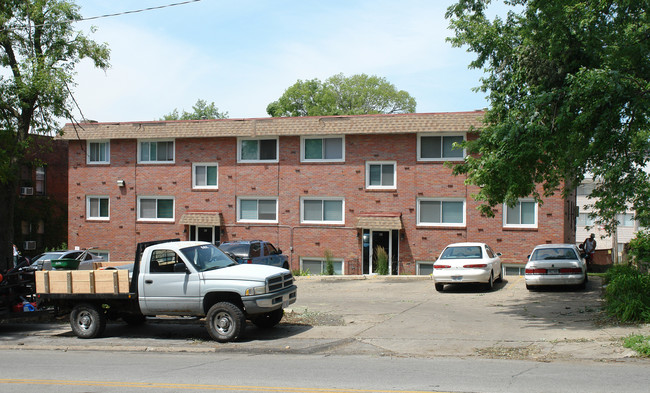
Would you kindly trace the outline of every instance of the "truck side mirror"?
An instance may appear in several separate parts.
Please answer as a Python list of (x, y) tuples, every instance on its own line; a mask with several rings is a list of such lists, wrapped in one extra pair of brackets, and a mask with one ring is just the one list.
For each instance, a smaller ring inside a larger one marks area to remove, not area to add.
[(173, 271), (179, 273), (184, 273), (189, 274), (190, 272), (184, 263), (180, 262), (181, 263), (175, 263), (173, 266)]

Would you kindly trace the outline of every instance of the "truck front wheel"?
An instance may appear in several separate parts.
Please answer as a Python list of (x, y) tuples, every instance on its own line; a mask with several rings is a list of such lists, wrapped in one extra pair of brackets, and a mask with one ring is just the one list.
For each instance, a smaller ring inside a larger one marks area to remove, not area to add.
[(106, 317), (102, 311), (101, 308), (95, 305), (86, 303), (82, 303), (74, 306), (74, 307), (70, 315), (70, 321), (72, 329), (75, 335), (80, 338), (87, 339), (98, 337), (102, 334), (106, 326)]
[(251, 318), (251, 322), (255, 325), (260, 328), (266, 329), (271, 328), (277, 325), (282, 319), (284, 314), (284, 310), (280, 308), (276, 310), (256, 316)]
[(220, 302), (212, 306), (206, 315), (207, 329), (211, 337), (218, 342), (226, 342), (235, 341), (244, 331), (246, 319), (242, 310), (235, 305), (229, 302)]

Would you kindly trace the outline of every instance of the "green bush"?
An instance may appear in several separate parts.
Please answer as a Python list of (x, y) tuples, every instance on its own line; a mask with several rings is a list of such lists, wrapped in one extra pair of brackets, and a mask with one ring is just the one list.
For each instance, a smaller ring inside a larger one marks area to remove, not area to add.
[(376, 272), (379, 275), (388, 275), (388, 255), (386, 251), (382, 246), (377, 246), (375, 251), (376, 257), (376, 261), (377, 265)]
[(650, 336), (636, 335), (632, 335), (624, 338), (624, 347), (632, 349), (637, 352), (641, 356), (650, 357)]
[(334, 275), (335, 273), (333, 263), (333, 259), (332, 252), (329, 250), (325, 250), (324, 254), (325, 258), (325, 270), (324, 274), (327, 275)]
[(641, 273), (636, 267), (628, 265), (615, 265), (609, 269), (605, 277), (606, 286), (605, 295), (606, 304), (605, 308), (608, 313), (622, 322), (650, 322), (650, 276)]
[(643, 263), (650, 263), (650, 231), (646, 230), (647, 231), (638, 231), (633, 239), (632, 238), (629, 244), (629, 253), (636, 265), (639, 266)]

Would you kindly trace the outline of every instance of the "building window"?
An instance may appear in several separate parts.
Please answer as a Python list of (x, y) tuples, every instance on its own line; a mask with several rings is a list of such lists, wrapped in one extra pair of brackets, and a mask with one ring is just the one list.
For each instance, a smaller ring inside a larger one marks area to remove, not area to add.
[(595, 224), (594, 222), (594, 218), (590, 217), (590, 213), (579, 213), (578, 217), (577, 218), (577, 227), (591, 227)]
[(174, 221), (174, 197), (138, 197), (138, 220), (170, 221)]
[(634, 214), (632, 213), (626, 213), (622, 214), (617, 215), (619, 226), (626, 227), (634, 227), (635, 220), (634, 219)]
[(92, 252), (94, 254), (98, 256), (103, 258), (104, 261), (110, 261), (110, 252), (105, 250), (97, 250), (93, 249)]
[(87, 164), (110, 164), (110, 141), (87, 141)]
[(454, 143), (461, 143), (465, 140), (463, 135), (420, 135), (418, 138), (418, 160), (423, 161), (432, 161), (455, 160), (464, 158), (465, 152), (463, 148), (458, 148), (454, 147)]
[(110, 207), (109, 197), (105, 196), (88, 196), (87, 199), (87, 219), (98, 220), (109, 220), (109, 205)]
[(417, 210), (418, 221), (417, 225), (422, 226), (465, 226), (465, 199), (441, 198), (440, 199), (426, 198), (418, 199)]
[(218, 165), (215, 163), (194, 163), (192, 168), (193, 168), (192, 180), (193, 188), (198, 189), (218, 189)]
[(345, 151), (343, 137), (301, 137), (301, 161), (306, 162), (343, 162)]
[(303, 198), (301, 201), (301, 223), (344, 224), (344, 200), (341, 198)]
[(504, 227), (537, 227), (537, 203), (533, 200), (519, 200), (515, 206), (511, 207), (504, 204)]
[(238, 162), (278, 162), (278, 141), (277, 137), (272, 139), (238, 139)]
[(589, 196), (593, 191), (595, 187), (595, 183), (588, 183), (584, 182), (586, 183), (581, 183), (577, 188), (577, 196)]
[(504, 264), (502, 268), (505, 276), (524, 276), (525, 270), (525, 265), (506, 265)]
[(366, 162), (366, 188), (371, 189), (396, 189), (396, 162)]
[[(323, 258), (301, 258), (301, 272), (307, 272), (313, 275), (320, 275), (326, 272), (327, 265), (327, 261)], [(335, 275), (343, 275), (344, 269), (344, 264), (342, 259), (334, 258), (332, 261), (333, 270)]]
[(164, 141), (140, 141), (138, 146), (139, 150), (139, 163), (174, 163), (174, 140), (166, 140)]
[(417, 261), (416, 264), (416, 275), (431, 275), (433, 272), (433, 268), (434, 262), (428, 262), (430, 261), (425, 262)]
[(38, 195), (45, 195), (46, 193), (46, 171), (45, 167), (37, 167), (35, 170), (35, 193)]
[(277, 198), (238, 198), (238, 221), (243, 222), (277, 222)]

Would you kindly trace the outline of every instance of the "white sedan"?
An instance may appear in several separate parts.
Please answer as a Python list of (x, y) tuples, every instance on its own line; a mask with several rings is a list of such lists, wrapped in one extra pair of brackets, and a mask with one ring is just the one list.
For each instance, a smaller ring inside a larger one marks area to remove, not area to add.
[(586, 288), (587, 279), (587, 268), (585, 259), (583, 258), (579, 249), (574, 244), (544, 244), (536, 246), (530, 256), (525, 268), (525, 281), (527, 289), (532, 289), (537, 286), (546, 285), (575, 285), (582, 289)]
[(443, 291), (445, 284), (468, 283), (485, 283), (488, 290), (492, 290), (495, 281), (500, 281), (502, 277), (501, 258), (500, 260), (501, 253), (495, 253), (486, 243), (456, 243), (447, 246), (434, 264), (433, 277), (436, 291)]

